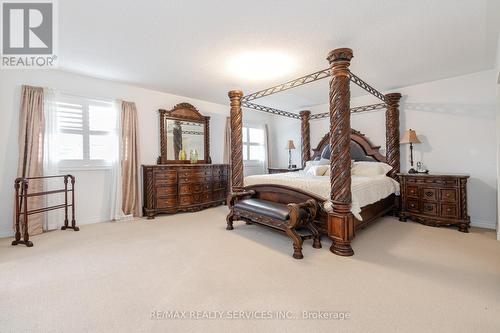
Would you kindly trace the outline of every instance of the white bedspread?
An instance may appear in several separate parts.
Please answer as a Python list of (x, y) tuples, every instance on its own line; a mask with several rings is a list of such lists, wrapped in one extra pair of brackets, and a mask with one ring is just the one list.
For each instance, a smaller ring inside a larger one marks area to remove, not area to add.
[[(325, 199), (324, 210), (331, 211), (332, 205), (329, 199), (331, 187), (329, 176), (317, 176), (307, 175), (302, 171), (292, 172), (275, 174), (255, 175), (245, 177), (244, 182), (245, 186), (260, 184), (272, 184), (289, 186), (313, 193)], [(358, 220), (362, 219), (360, 215), (361, 207), (374, 203), (394, 193), (399, 195), (399, 183), (393, 179), (384, 175), (367, 177), (359, 176), (352, 176), (351, 190), (352, 196), (352, 202), (351, 211)]]

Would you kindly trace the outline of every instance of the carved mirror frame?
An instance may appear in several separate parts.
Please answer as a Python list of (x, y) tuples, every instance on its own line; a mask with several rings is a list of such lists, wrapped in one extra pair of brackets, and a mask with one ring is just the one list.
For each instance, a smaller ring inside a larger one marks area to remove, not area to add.
[(160, 121), (160, 151), (161, 155), (158, 159), (158, 164), (187, 164), (191, 163), (190, 160), (168, 160), (167, 155), (167, 136), (165, 131), (166, 121), (167, 119), (183, 121), (187, 121), (201, 123), (204, 125), (204, 160), (198, 160), (198, 163), (211, 164), (209, 141), (210, 143), (209, 134), (210, 136), (209, 127), (210, 116), (204, 116), (192, 105), (188, 103), (179, 103), (173, 107), (173, 109), (169, 110), (159, 109)]

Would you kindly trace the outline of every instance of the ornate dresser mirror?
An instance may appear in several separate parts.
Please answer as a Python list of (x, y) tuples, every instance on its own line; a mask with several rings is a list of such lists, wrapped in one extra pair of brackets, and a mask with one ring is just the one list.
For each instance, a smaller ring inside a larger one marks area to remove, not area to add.
[[(171, 110), (159, 110), (160, 116), (160, 147), (161, 155), (158, 159), (158, 165), (143, 165), (143, 176), (144, 202), (143, 211), (148, 218), (154, 218), (157, 214), (164, 213), (173, 214), (180, 211), (191, 212), (223, 204), (227, 198), (229, 179), (229, 164), (211, 164), (209, 141), (209, 121), (210, 117), (201, 115), (195, 107), (188, 103), (180, 103)], [(197, 163), (191, 163), (190, 156), (191, 151), (197, 151)]]
[(209, 141), (209, 121), (210, 117), (201, 115), (197, 109), (192, 105), (188, 103), (181, 103), (176, 105), (173, 109), (168, 111), (161, 109), (159, 110), (160, 116), (160, 145), (161, 155), (157, 162), (160, 164), (178, 164), (191, 163), (190, 158), (190, 154), (197, 154), (198, 163), (208, 164), (211, 163)]

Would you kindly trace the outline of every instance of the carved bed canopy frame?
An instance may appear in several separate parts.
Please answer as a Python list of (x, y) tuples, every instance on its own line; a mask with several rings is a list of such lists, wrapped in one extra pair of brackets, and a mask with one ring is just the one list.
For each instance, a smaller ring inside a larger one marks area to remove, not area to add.
[[(243, 178), (242, 111), (243, 107), (296, 119), (301, 121), (302, 147), (302, 164), (311, 159), (310, 128), (310, 120), (325, 118), (329, 117), (330, 121), (329, 133), (322, 140), (328, 140), (331, 148), (330, 167), (331, 192), (330, 196), (333, 206), (333, 211), (328, 214), (328, 236), (332, 239), (333, 243), (330, 250), (336, 254), (348, 256), (354, 253), (350, 245), (355, 229), (354, 218), (350, 211), (352, 198), (351, 193), (351, 165), (350, 146), (351, 140), (358, 142), (368, 155), (375, 154), (374, 159), (388, 163), (393, 168), (388, 175), (397, 180), (397, 174), (400, 170), (399, 121), (399, 102), (401, 97), (399, 93), (382, 94), (349, 70), (350, 62), (353, 56), (352, 50), (348, 48), (340, 48), (332, 51), (328, 54), (329, 68), (307, 75), (291, 81), (244, 96), (242, 91), (235, 90), (228, 92), (231, 108), (230, 113), (232, 152), (231, 150), (232, 192), (240, 192), (244, 190)], [(298, 114), (261, 105), (255, 104), (254, 100), (316, 81), (331, 76), (329, 88), (329, 112), (311, 115), (310, 111), (302, 111)], [(360, 132), (352, 132), (350, 124), (350, 113), (385, 109), (386, 145), (386, 157), (379, 154), (377, 147), (372, 146)], [(352, 108), (350, 106), (350, 85), (351, 81), (369, 93), (381, 100), (381, 103)]]

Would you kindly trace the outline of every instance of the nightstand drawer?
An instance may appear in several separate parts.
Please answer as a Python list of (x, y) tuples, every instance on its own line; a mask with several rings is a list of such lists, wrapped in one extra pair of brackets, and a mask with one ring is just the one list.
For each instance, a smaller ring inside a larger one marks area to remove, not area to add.
[(424, 202), (422, 205), (422, 212), (427, 215), (430, 215), (437, 216), (438, 214), (437, 204), (436, 203)]
[(419, 198), (419, 188), (416, 186), (406, 186), (406, 195), (410, 198)]
[(436, 177), (414, 176), (406, 176), (406, 181), (410, 184), (417, 184), (427, 186), (429, 185), (434, 186), (457, 186), (458, 184), (458, 180), (456, 179), (441, 177)]
[(407, 203), (406, 207), (408, 211), (417, 212), (419, 212), (420, 211), (419, 206), (419, 200), (407, 199)]
[(437, 196), (438, 198), (437, 192), (438, 194), (438, 189), (436, 188), (422, 188), (422, 199), (426, 201), (437, 201)]
[(450, 202), (455, 203), (457, 200), (457, 189), (440, 189), (440, 200), (444, 202)]
[(456, 204), (441, 204), (441, 215), (442, 217), (457, 218), (458, 216), (458, 208)]

